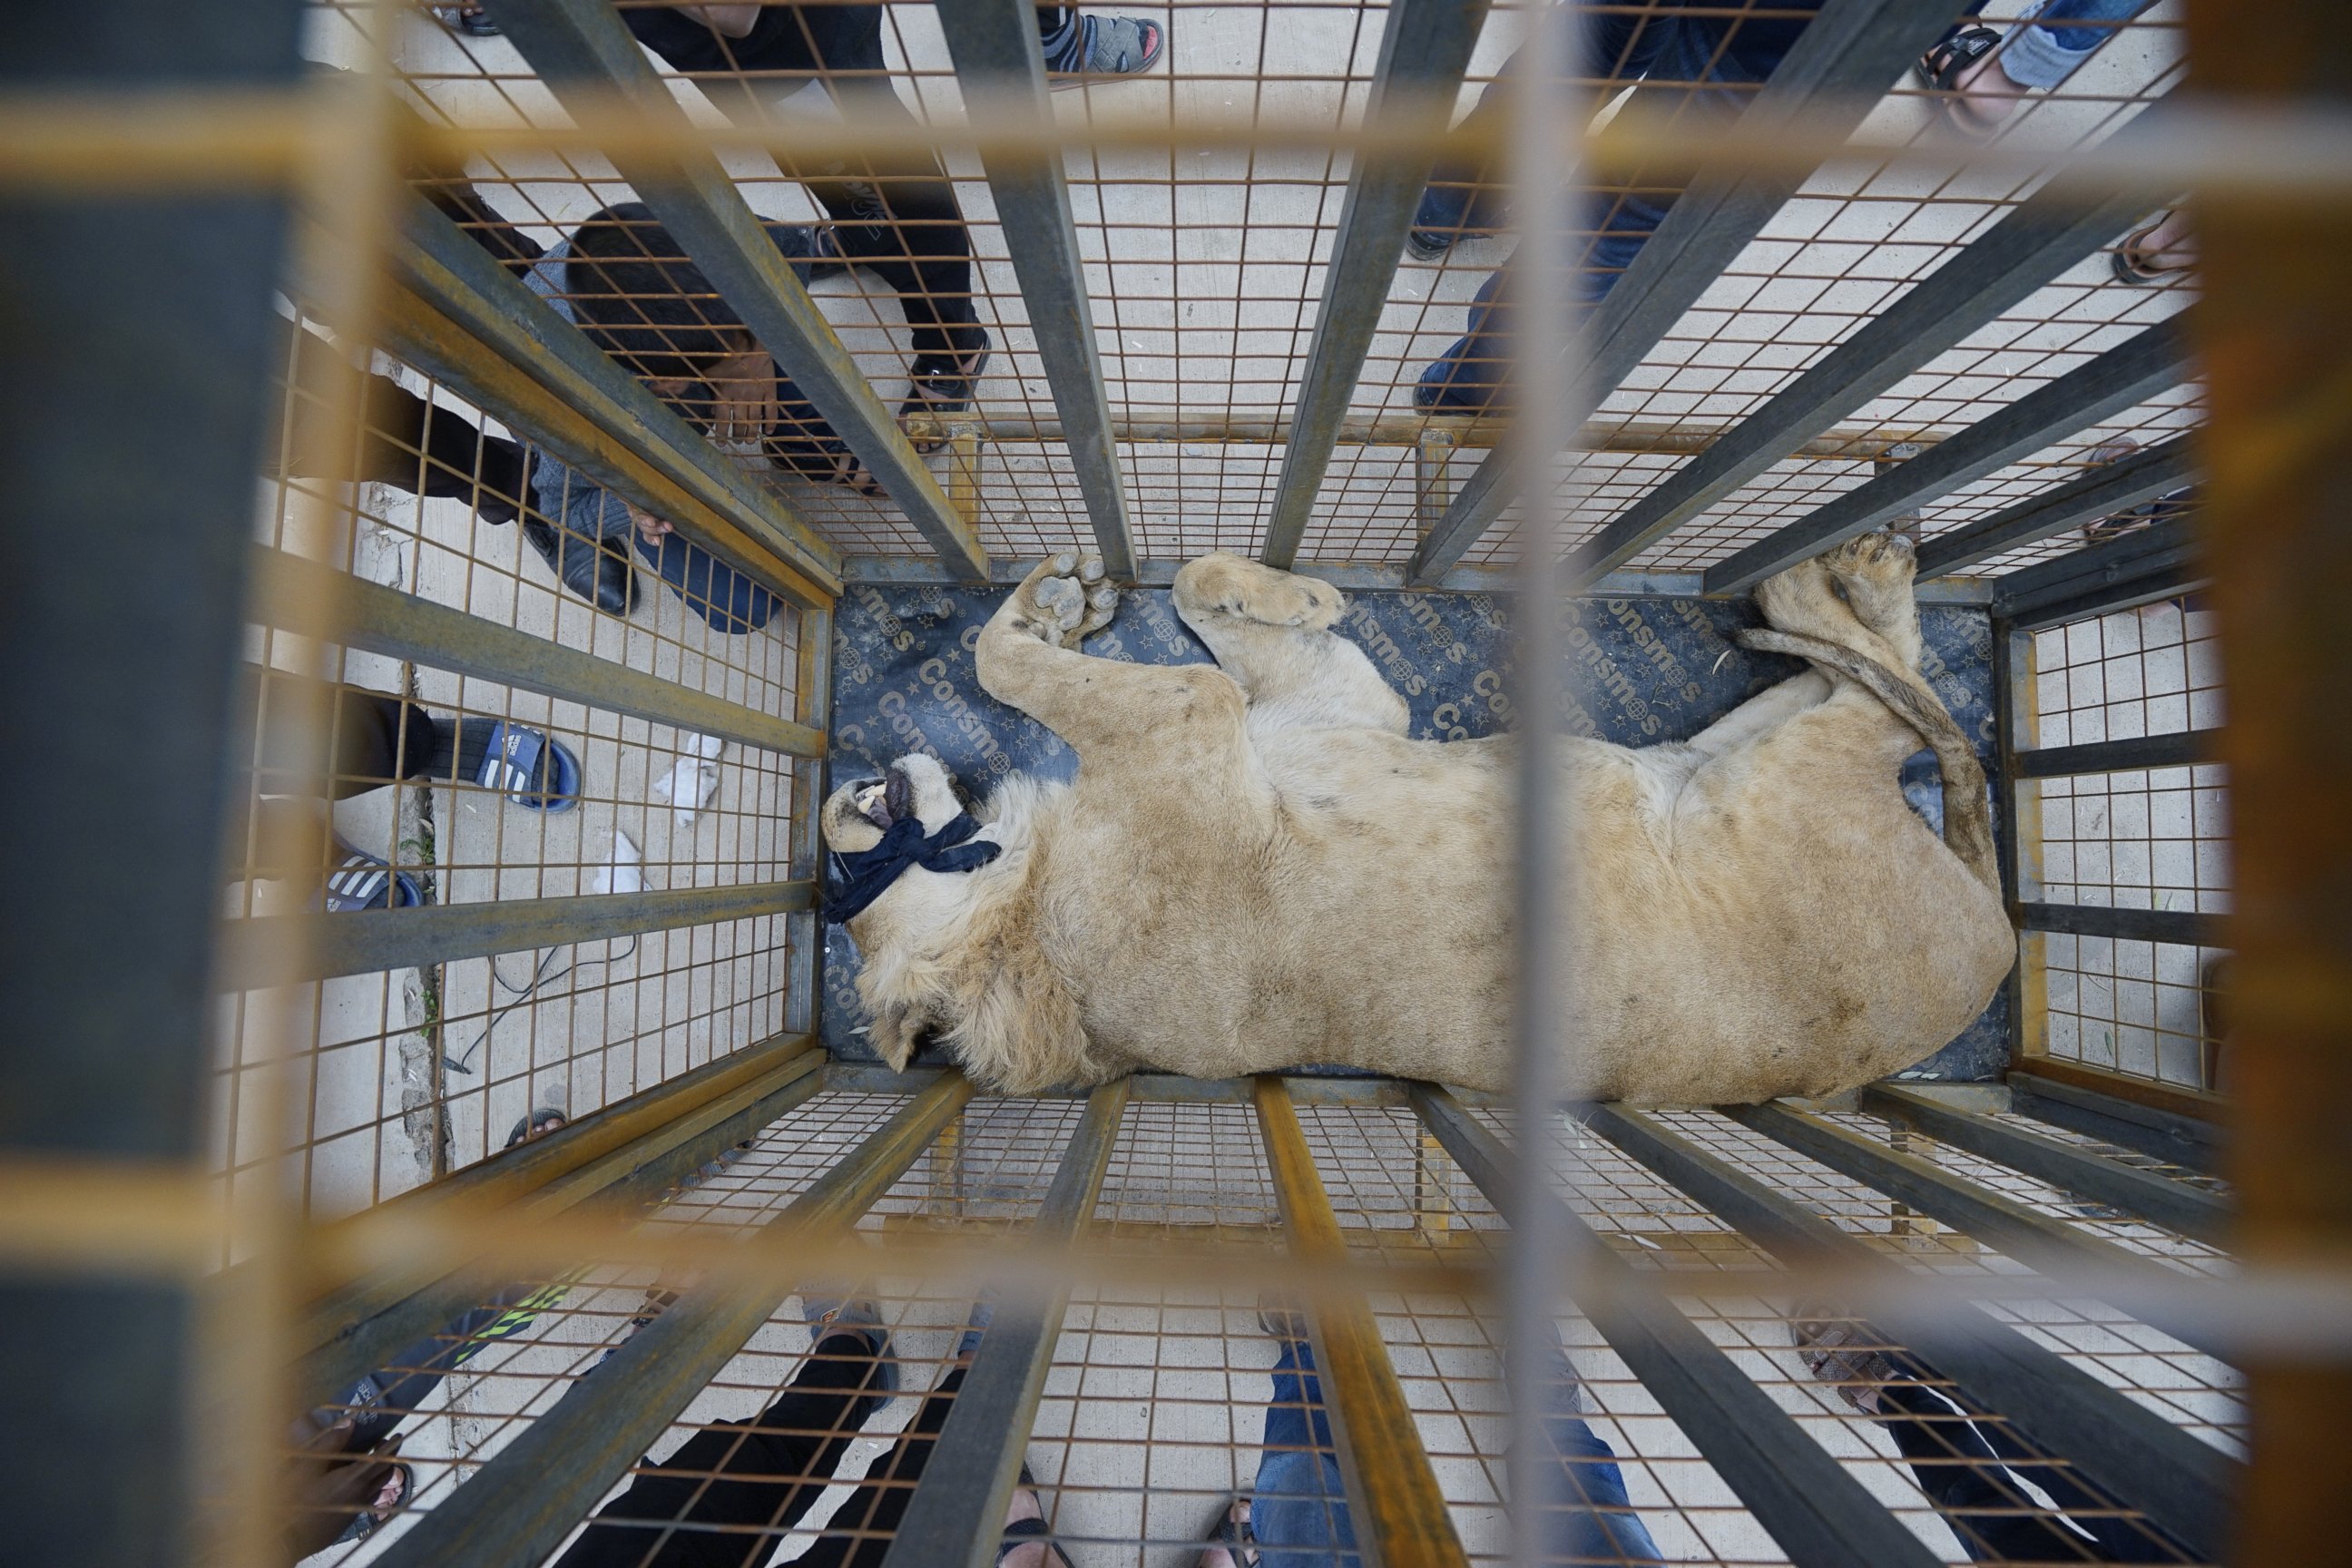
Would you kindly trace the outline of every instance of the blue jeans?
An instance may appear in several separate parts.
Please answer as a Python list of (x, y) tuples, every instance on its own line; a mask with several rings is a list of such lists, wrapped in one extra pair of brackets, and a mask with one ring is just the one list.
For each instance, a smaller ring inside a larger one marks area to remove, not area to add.
[[(1251, 1527), (1260, 1547), (1263, 1568), (1359, 1568), (1356, 1543), (1311, 1352), (1305, 1342), (1286, 1342), (1273, 1373), (1273, 1393), (1265, 1413), (1261, 1458), (1251, 1504)], [(1573, 1375), (1561, 1356), (1550, 1380), (1554, 1410), (1544, 1422), (1554, 1453), (1561, 1461), (1557, 1493), (1546, 1500), (1550, 1553), (1560, 1563), (1654, 1563), (1661, 1560), (1648, 1531), (1631, 1509), (1614, 1453), (1571, 1408)]]
[(2116, 35), (2116, 24), (2130, 21), (2154, 0), (2050, 0), (2028, 24), (2011, 31), (1996, 61), (2002, 74), (2018, 86), (2044, 90), (2057, 87), (2086, 62), (2092, 53)]
[(688, 608), (723, 634), (739, 635), (761, 629), (780, 605), (776, 596), (708, 552), (673, 533), (663, 536), (657, 547), (631, 531), (636, 555), (682, 597)]

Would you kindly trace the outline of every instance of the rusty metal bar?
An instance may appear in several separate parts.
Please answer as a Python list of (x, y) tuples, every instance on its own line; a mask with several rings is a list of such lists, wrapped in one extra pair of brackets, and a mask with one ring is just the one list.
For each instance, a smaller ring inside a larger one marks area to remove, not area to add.
[[(2210, 1556), (2219, 1558), (2230, 1537), (2231, 1505), (2244, 1467), (1979, 1309), (1950, 1301), (1931, 1311), (1895, 1310), (1882, 1303), (1872, 1315), (1886, 1331), (2047, 1449), (2073, 1462), (2089, 1479)], [(1861, 1275), (1903, 1276), (1904, 1266), (1650, 1117), (1619, 1105), (1595, 1105), (1581, 1110), (1592, 1130), (1737, 1227), (1792, 1268), (1823, 1266)]]
[(1917, 575), (1925, 580), (1980, 564), (2010, 551), (2122, 511), (2189, 486), (2198, 471), (2197, 436), (2181, 434), (2105, 467), (2089, 468), (2065, 482), (1960, 527), (1935, 535), (1918, 550)]
[[(1799, 1568), (1878, 1568), (1934, 1563), (1937, 1558), (1647, 1279), (1608, 1247), (1564, 1202), (1551, 1198), (1570, 1243), (1574, 1293), (1609, 1344)], [(1408, 1089), (1413, 1109), (1486, 1196), (1516, 1225), (1516, 1156), (1444, 1089), (1416, 1082)], [(1522, 1368), (1510, 1377), (1515, 1398), (1526, 1398), (1538, 1377)]]
[(826, 739), (823, 732), (595, 656), (273, 548), (253, 546), (254, 612), (265, 623), (311, 637), (518, 688), (767, 751), (804, 757), (822, 755)]
[[(1061, 155), (991, 148), (982, 156), (1042, 363), (1060, 416), (1072, 469), (1108, 575), (1122, 582), (1134, 576), (1135, 552), (1086, 278)], [(971, 114), (1001, 128), (1049, 126), (1053, 119), (1034, 7), (1021, 0), (940, 0), (936, 8)]]
[[(698, 505), (761, 543), (767, 552), (829, 592), (837, 589), (838, 554), (775, 491), (763, 486), (653, 395), (447, 217), (419, 196), (409, 197), (389, 258), (393, 278), (455, 326), (543, 385), (593, 426), (617, 439)], [(462, 390), (480, 373), (478, 364), (461, 357), (424, 366)], [(593, 466), (582, 469), (603, 481)]]
[[(830, 741), (833, 609), (822, 606), (803, 611), (797, 628), (795, 706), (801, 723)], [(786, 1016), (793, 1029), (812, 1032), (816, 1029), (824, 926), (818, 911), (812, 910), (790, 915), (786, 925), (792, 948)], [(825, 784), (825, 767), (821, 758), (812, 758), (793, 765), (790, 873), (795, 880), (816, 880), (824, 853), (819, 819)]]
[(1911, 1090), (1888, 1084), (1874, 1084), (1861, 1091), (1861, 1109), (1899, 1121), (1927, 1136), (2015, 1169), (2079, 1194), (2217, 1245), (2235, 1240), (2231, 1204), (2212, 1191), (2106, 1158), (2073, 1143), (1939, 1102)]
[(1388, 124), (1426, 121), (1432, 132), (1426, 144), (1394, 156), (1360, 158), (1353, 164), (1286, 441), (1260, 560), (1283, 570), (1293, 565), (1391, 289), (1414, 215), (1435, 163), (1439, 142), (1488, 11), (1486, 0), (1395, 0), (1389, 9), (1365, 117)]
[[(1897, 1150), (1853, 1130), (1778, 1103), (1722, 1107), (1722, 1113), (1828, 1166), (2000, 1250), (2061, 1282), (2086, 1268), (2109, 1277), (2171, 1287), (2181, 1291), (2224, 1289), (2226, 1286), (2200, 1285), (2153, 1258), (2127, 1249), (1956, 1173), (1924, 1157)], [(2231, 1357), (2189, 1319), (2146, 1316), (2154, 1326), (2224, 1361)]]
[(350, 974), (373, 973), (436, 963), (808, 910), (815, 903), (813, 882), (793, 880), (718, 887), (422, 906), (336, 913), (321, 911), (242, 919), (222, 923), (215, 970), (215, 984), (224, 992), (245, 991)]
[[(794, 605), (827, 604), (837, 584), (838, 557), (829, 555), (824, 570), (804, 574), (790, 566), (763, 530), (748, 521), (741, 526), (699, 500), (654, 460), (660, 447), (643, 447), (625, 430), (616, 433), (597, 422), (606, 412), (618, 419), (628, 400), (605, 401), (589, 384), (551, 388), (538, 377), (558, 380), (550, 359), (535, 359), (530, 371), (504, 356), (503, 351), (461, 327), (423, 295), (389, 282), (376, 325), (386, 351), (432, 374), (527, 435), (567, 467), (678, 526), (686, 536)], [(670, 413), (647, 395), (655, 414)], [(544, 303), (523, 289), (535, 306)]]
[[(806, 1035), (772, 1038), (584, 1117), (559, 1131), (377, 1206), (346, 1226), (400, 1218), (425, 1211), (472, 1215), (507, 1209), (533, 1215), (558, 1214), (584, 1202), (625, 1202), (653, 1194), (813, 1095), (823, 1086), (824, 1054)], [(301, 1353), (295, 1371), (299, 1398), (312, 1404), (333, 1397), (402, 1349), (506, 1283), (476, 1268), (429, 1272), (384, 1268), (322, 1293), (303, 1309), (289, 1343)]]
[[(1380, 1568), (1466, 1568), (1467, 1560), (1369, 1305), (1359, 1300), (1310, 1313), (1312, 1349), (1328, 1402), (1356, 1536)], [(1267, 1074), (1255, 1079), (1254, 1098), (1269, 1173), (1294, 1257), (1303, 1261), (1345, 1259), (1346, 1247), (1283, 1079)]]
[[(1802, 185), (1807, 172), (1790, 164), (1772, 174), (1733, 167), (1708, 167), (1684, 194), (1591, 319), (1580, 342), (1588, 359), (1578, 421), (1616, 389)], [(1723, 160), (1726, 149), (1787, 142), (1787, 131), (1795, 122), (1856, 131), (1893, 82), (1945, 30), (1931, 8), (1895, 0), (1830, 0), (1731, 129), (1710, 137), (1709, 159)], [(1417, 585), (1436, 582), (1501, 514), (1515, 490), (1506, 480), (1507, 455), (1498, 450), (1476, 468), (1412, 558), (1408, 575)]]
[[(1707, 594), (1731, 595), (1934, 499), (1939, 498), (2181, 382), (2191, 361), (2184, 322), (2175, 319), (2157, 324), (2082, 364), (1740, 551), (1706, 571)], [(2103, 493), (2087, 514), (2067, 513), (2062, 507), (2036, 510), (2033, 522), (1998, 529), (1977, 524), (1958, 531), (1985, 540), (1979, 561), (2025, 539), (2053, 533), (2081, 515), (2095, 516), (2148, 498), (2145, 493), (2110, 503)], [(1919, 555), (1920, 574), (1954, 570), (1966, 562), (1947, 552), (1955, 534), (1938, 535)]]
[(2072, 1079), (2021, 1068), (2007, 1074), (2013, 1112), (2208, 1174), (2221, 1174), (2229, 1141), (2228, 1130), (2210, 1119), (2218, 1104), (2200, 1114), (2182, 1112), (2169, 1107), (2142, 1103)]
[[(1000, 1305), (988, 1326), (920, 1479), (893, 1537), (882, 1568), (990, 1567), (997, 1561), (1001, 1541), (997, 1529), (1013, 1493), (1066, 1308), (1069, 1291), (1064, 1286), (1044, 1301)], [(1090, 1220), (1129, 1097), (1127, 1079), (1094, 1089), (1028, 1236), (1032, 1245), (1066, 1249), (1080, 1241)]]
[[(1769, 468), (1796, 447), (1885, 391), (2108, 241), (2152, 205), (2142, 192), (2088, 197), (2078, 190), (2045, 190), (2033, 195), (1827, 353), (1715, 447), (1678, 470), (1579, 547), (1572, 560), (1580, 580), (1612, 571)], [(2152, 112), (2118, 133), (2118, 139), (2134, 136), (2161, 116)]]
[[(499, 1568), (543, 1561), (779, 1308), (799, 1283), (789, 1271), (779, 1271), (760, 1289), (695, 1285), (618, 1349), (595, 1378), (577, 1384), (378, 1559), (389, 1568)], [(952, 1073), (924, 1091), (826, 1173), (758, 1234), (771, 1243), (834, 1234), (854, 1224), (959, 1114), (972, 1092), (968, 1080)]]
[[(718, 158), (708, 147), (682, 144), (664, 153), (615, 146), (607, 154), (621, 175), (653, 209), (728, 305), (947, 563), (971, 579), (985, 580), (987, 552), (961, 519), (751, 210)], [(563, 0), (491, 0), (489, 11), (560, 101), (586, 112), (624, 100), (652, 121), (686, 123), (686, 113), (609, 4), (568, 4)]]

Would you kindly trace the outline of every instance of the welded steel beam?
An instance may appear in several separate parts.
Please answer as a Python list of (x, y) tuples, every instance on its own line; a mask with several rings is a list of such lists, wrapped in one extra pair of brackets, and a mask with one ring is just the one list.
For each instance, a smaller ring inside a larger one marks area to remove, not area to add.
[(1996, 580), (1993, 616), (2022, 626), (2043, 625), (2136, 604), (2197, 577), (2204, 569), (2203, 554), (2189, 518), (2178, 516), (2159, 521), (2109, 542), (2007, 574)]
[(1706, 452), (1678, 469), (1571, 554), (1576, 580), (1585, 582), (1620, 566), (1763, 473), (1805, 442), (1881, 395), (2117, 236), (2150, 205), (2144, 191), (2086, 199), (2080, 191), (2053, 189), (2036, 194), (1895, 300)]
[[(1937, 1557), (1670, 1301), (1654, 1282), (1606, 1247), (1580, 1216), (1559, 1204), (1560, 1230), (1573, 1238), (1569, 1286), (1602, 1335), (1664, 1411), (1799, 1568), (1859, 1568), (1936, 1563)], [(1508, 1218), (1514, 1203), (1516, 1156), (1446, 1090), (1416, 1083), (1409, 1090), (1413, 1110), (1484, 1194)], [(1538, 1369), (1517, 1369), (1511, 1378), (1516, 1397), (1528, 1397), (1545, 1378)]]
[(2006, 1079), (2012, 1093), (2011, 1109), (2015, 1113), (2207, 1174), (2221, 1174), (2229, 1142), (2228, 1130), (2210, 1120), (2131, 1100), (2071, 1081), (2032, 1071), (2012, 1071)]
[[(2044, 1448), (2071, 1461), (2084, 1477), (2218, 1562), (2229, 1547), (2231, 1502), (2244, 1467), (2011, 1328), (1964, 1302), (1946, 1301), (1925, 1312), (1881, 1302), (1869, 1315), (1883, 1330)], [(1902, 1265), (1655, 1120), (1620, 1105), (1595, 1105), (1580, 1111), (1593, 1130), (1793, 1268), (1825, 1268), (1896, 1279), (1906, 1274)]]
[(2223, 946), (2224, 917), (2194, 911), (2034, 902), (2023, 902), (2017, 907), (2016, 922), (2026, 931), (2157, 942), (2186, 946)]
[[(379, 1559), (388, 1568), (495, 1568), (542, 1562), (800, 1285), (789, 1271), (780, 1270), (758, 1286), (743, 1281), (693, 1286), (617, 1349), (594, 1377), (576, 1384)], [(952, 1073), (919, 1096), (831, 1168), (758, 1234), (767, 1243), (829, 1237), (855, 1224), (959, 1114), (972, 1092), (967, 1079)]]
[[(834, 621), (832, 609), (825, 607), (804, 612), (798, 629), (794, 704), (802, 725), (830, 737)], [(819, 910), (812, 910), (789, 916), (787, 925), (791, 948), (785, 1015), (789, 1026), (797, 1031), (815, 1031), (820, 1001), (824, 923)], [(795, 763), (793, 773), (790, 875), (795, 879), (816, 881), (824, 855), (820, 819), (827, 771), (821, 758)]]
[[(1581, 357), (1580, 397), (1588, 414), (1622, 383), (1799, 190), (1806, 178), (1796, 172), (1742, 171), (1703, 174), (1676, 199), (1666, 218), (1613, 286), (1571, 351)], [(1832, 135), (1857, 128), (1889, 88), (1943, 32), (1928, 9), (1900, 0), (1828, 0), (1727, 134), (1741, 141), (1769, 137), (1796, 119)], [(1483, 460), (1412, 556), (1408, 574), (1414, 584), (1433, 584), (1486, 532), (1516, 492), (1507, 478), (1511, 458), (1499, 447)]]
[(604, 658), (273, 548), (253, 546), (256, 616), (268, 625), (419, 664), (772, 752), (803, 757), (822, 755), (827, 738), (820, 731)]
[(2200, 468), (2192, 437), (2183, 434), (2110, 465), (2089, 470), (2050, 490), (2028, 498), (1969, 524), (1934, 536), (1919, 547), (1917, 574), (1929, 579), (1973, 566), (2008, 552), (2154, 500), (2191, 484)]
[(1293, 565), (1390, 293), (1417, 207), (1434, 166), (1436, 152), (1487, 12), (1486, 0), (1399, 0), (1390, 7), (1365, 116), (1383, 125), (1426, 121), (1432, 132), (1421, 150), (1391, 156), (1366, 155), (1352, 169), (1297, 402), (1293, 410), (1261, 562), (1286, 570)]
[[(990, 1568), (999, 1558), (1001, 1522), (1013, 1493), (1066, 1308), (1069, 1291), (1061, 1287), (1043, 1301), (1003, 1302), (994, 1311), (913, 1495), (893, 1535), (883, 1568)], [(1129, 1099), (1129, 1083), (1124, 1079), (1095, 1088), (1028, 1235), (1032, 1247), (1066, 1249), (1080, 1240), (1092, 1215)]]
[[(206, 984), (220, 901), (221, 834), (230, 791), (223, 738), (231, 732), (258, 455), (268, 433), (266, 405), (289, 217), (280, 189), (84, 178), (0, 195), (5, 308), (0, 319), (0, 465), (9, 493), (0, 517), (14, 595), (0, 628), (0, 727), (10, 758), (0, 773), (0, 848), (14, 910), (0, 956), (8, 1021), (0, 1040), (0, 1164), (205, 1183), (219, 1024)], [(218, 1478), (204, 1472), (245, 1436), (209, 1426), (194, 1406), (206, 1368), (251, 1341), (215, 1339), (187, 1278), (103, 1267), (92, 1257), (49, 1268), (20, 1257), (0, 1273), (0, 1509), (10, 1562), (151, 1568), (196, 1562)], [(127, 103), (202, 92), (215, 102), (298, 89), (302, 8), (289, 0), (235, 0), (196, 8), (167, 0), (121, 0), (100, 15), (0, 7), (0, 89), (19, 104), (74, 88)]]
[[(1061, 154), (983, 147), (982, 159), (1054, 402), (1074, 474), (1108, 575), (1124, 583), (1134, 576), (1136, 559), (1092, 311)], [(939, 0), (936, 9), (970, 114), (1010, 132), (1050, 127), (1053, 120), (1034, 8), (1024, 0)]]
[[(2133, 1252), (1915, 1154), (1899, 1151), (1843, 1125), (1775, 1103), (1722, 1107), (1723, 1113), (1769, 1137), (1990, 1246), (2063, 1282), (2073, 1273), (2092, 1272), (2179, 1290), (2227, 1289), (2220, 1285), (2195, 1287), (2180, 1273), (2141, 1253)], [(2168, 1319), (2158, 1311), (2144, 1320), (2207, 1352), (2229, 1359), (2192, 1317)]]
[(339, 913), (318, 911), (224, 921), (215, 975), (220, 990), (236, 992), (346, 975), (371, 973), (570, 943), (592, 942), (811, 909), (815, 898), (812, 881), (786, 880), (718, 887), (421, 906)]
[[(2152, 326), (1920, 454), (1846, 492), (1706, 571), (1705, 591), (1712, 596), (1743, 592), (1763, 579), (1962, 487), (2180, 383), (2190, 363), (2188, 334), (2178, 318)], [(1980, 523), (1932, 539), (1921, 553), (1921, 574), (1935, 574), (1968, 563), (1949, 542), (1987, 525)], [(2138, 495), (2084, 514), (2093, 518), (2149, 498)], [(2011, 546), (2004, 542), (1968, 559), (1982, 560)], [(2078, 517), (2050, 524), (2053, 532)]]
[[(800, 604), (816, 603), (839, 591), (839, 555), (785, 501), (715, 447), (427, 201), (410, 194), (400, 207), (402, 221), (386, 253), (394, 286), (376, 326), (393, 352), (526, 432), (562, 462), (677, 524), (687, 537), (711, 545)], [(703, 513), (755, 545), (753, 556), (709, 537)], [(514, 385), (519, 377), (555, 395), (553, 407)], [(795, 575), (777, 580), (769, 557)]]
[(2217, 731), (2209, 729), (2183, 731), (2120, 740), (2021, 751), (2014, 753), (2007, 772), (2011, 778), (2033, 779), (2185, 766), (2215, 761), (2218, 754)]
[(2108, 1158), (2079, 1145), (1944, 1103), (1896, 1086), (1879, 1084), (1864, 1089), (1859, 1102), (1863, 1110), (1895, 1120), (1927, 1136), (2012, 1168), (2092, 1200), (2219, 1246), (2231, 1240), (2235, 1224), (2231, 1204), (2213, 1191)]
[[(1357, 1539), (1384, 1568), (1434, 1568), (1468, 1563), (1370, 1306), (1360, 1299), (1323, 1305), (1308, 1314), (1313, 1352), (1327, 1402)], [(1268, 1169), (1292, 1254), (1302, 1262), (1345, 1262), (1348, 1251), (1286, 1084), (1280, 1077), (1266, 1074), (1255, 1080), (1255, 1103)]]
[[(615, 169), (656, 214), (725, 301), (943, 560), (969, 577), (985, 580), (987, 555), (747, 205), (715, 154), (682, 140), (658, 153), (618, 147), (607, 154)], [(688, 130), (687, 114), (610, 4), (541, 0), (490, 0), (489, 12), (561, 102), (587, 110), (622, 102), (656, 125)]]
[[(522, 1219), (553, 1215), (587, 1202), (620, 1205), (650, 1198), (815, 1094), (824, 1084), (824, 1055), (808, 1036), (772, 1038), (585, 1116), (562, 1129), (391, 1200), (344, 1226), (367, 1226), (387, 1218), (405, 1224), (432, 1214), (466, 1217), (502, 1211)], [(307, 1406), (334, 1401), (363, 1376), (510, 1282), (483, 1263), (458, 1269), (380, 1269), (321, 1294), (305, 1306), (288, 1344), (301, 1352), (294, 1369), (298, 1404)]]

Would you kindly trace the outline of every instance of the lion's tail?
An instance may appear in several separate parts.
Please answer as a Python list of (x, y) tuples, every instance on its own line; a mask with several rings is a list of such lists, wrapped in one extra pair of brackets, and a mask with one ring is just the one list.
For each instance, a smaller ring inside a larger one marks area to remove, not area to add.
[(1982, 883), (1998, 894), (2002, 890), (1998, 856), (1991, 826), (1985, 776), (1972, 746), (1931, 689), (1916, 679), (1908, 679), (1877, 660), (1842, 645), (1802, 634), (1753, 627), (1734, 633), (1732, 638), (1745, 647), (1801, 657), (1845, 676), (1867, 689), (1919, 734), (1937, 757), (1944, 784), (1945, 844)]

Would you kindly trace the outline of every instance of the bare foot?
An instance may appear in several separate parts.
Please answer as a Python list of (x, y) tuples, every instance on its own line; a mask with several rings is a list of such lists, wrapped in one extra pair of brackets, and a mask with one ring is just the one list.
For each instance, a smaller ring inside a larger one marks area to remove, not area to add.
[(2029, 89), (2016, 84), (2000, 68), (2000, 50), (1997, 47), (1963, 71), (1954, 81), (1955, 97), (1950, 100), (1949, 113), (1954, 123), (1963, 131), (1978, 137), (1990, 137), (2014, 112)]

